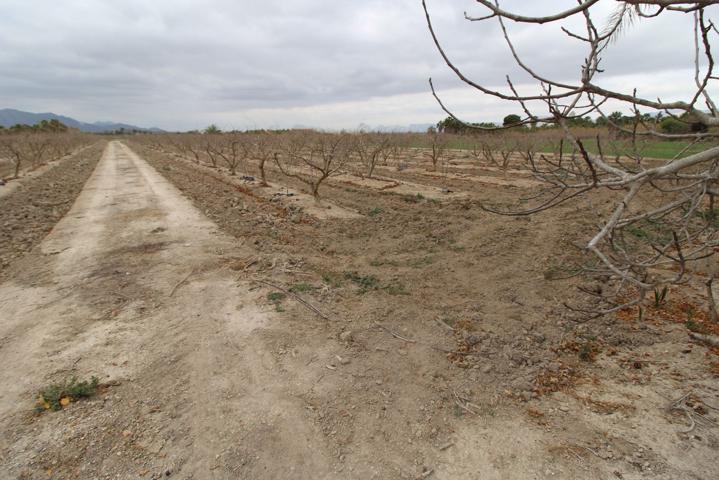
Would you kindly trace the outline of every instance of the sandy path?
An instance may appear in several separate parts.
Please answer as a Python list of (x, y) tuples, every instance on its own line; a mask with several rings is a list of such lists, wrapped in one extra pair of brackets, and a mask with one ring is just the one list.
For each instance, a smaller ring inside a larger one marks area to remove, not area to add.
[[(314, 426), (303, 421), (304, 405), (294, 392), (309, 388), (302, 379), (278, 375), (274, 359), (257, 333), (273, 321), (272, 314), (263, 311), (260, 292), (251, 293), (247, 285), (237, 285), (237, 273), (223, 267), (228, 259), (249, 255), (190, 204), (180, 193), (127, 147), (112, 141), (72, 209), (37, 249), (16, 265), (11, 280), (0, 285), (0, 365), (0, 432), (0, 478), (121, 478), (154, 477), (170, 472), (174, 478), (236, 478), (240, 471), (254, 478), (287, 478), (291, 476), (325, 478), (331, 470)], [(71, 375), (95, 376), (112, 385), (93, 400), (78, 403), (61, 412), (30, 415), (34, 394), (43, 386)], [(279, 451), (285, 461), (275, 462)]]

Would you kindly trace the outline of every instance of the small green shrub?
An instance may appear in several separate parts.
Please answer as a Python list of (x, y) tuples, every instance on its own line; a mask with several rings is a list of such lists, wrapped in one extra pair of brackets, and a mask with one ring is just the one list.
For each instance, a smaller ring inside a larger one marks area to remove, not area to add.
[(660, 128), (664, 133), (673, 134), (684, 134), (689, 133), (692, 129), (691, 124), (683, 122), (677, 119), (670, 117), (668, 117), (663, 119), (660, 123)]
[(78, 381), (77, 377), (73, 377), (60, 383), (53, 384), (40, 391), (40, 409), (58, 411), (71, 402), (84, 398), (88, 398), (95, 394), (99, 385), (99, 379), (93, 376), (90, 381)]
[(685, 327), (689, 330), (693, 332), (702, 334), (706, 333), (706, 327), (700, 323), (694, 321), (693, 316), (694, 318), (694, 313), (692, 309), (687, 310), (687, 320), (685, 323)]
[(410, 203), (420, 203), (421, 201), (425, 199), (425, 197), (420, 193), (415, 194), (417, 195), (402, 195), (402, 198), (405, 202)]
[(413, 260), (408, 263), (409, 266), (413, 268), (421, 268), (425, 266), (431, 265), (435, 261), (434, 257), (430, 256), (426, 256), (424, 257), (419, 259)]
[(305, 293), (316, 289), (316, 287), (306, 283), (297, 283), (290, 287), (289, 290), (290, 291), (294, 293)]
[(271, 303), (275, 303), (280, 302), (286, 298), (286, 294), (279, 292), (272, 292), (267, 295), (268, 302), (269, 300)]
[(598, 352), (598, 348), (593, 341), (587, 340), (580, 345), (578, 353), (579, 357), (582, 361), (589, 362), (593, 362)]
[(661, 291), (657, 290), (654, 291), (654, 306), (655, 308), (659, 308), (666, 303), (666, 299), (668, 292), (668, 287), (664, 286)]
[(270, 292), (267, 296), (268, 301), (274, 305), (277, 312), (283, 312), (284, 310), (281, 304), (284, 299), (286, 298), (286, 294), (281, 292)]
[(378, 278), (372, 275), (368, 275), (362, 276), (358, 272), (355, 271), (351, 272), (345, 272), (345, 279), (349, 280), (359, 286), (359, 293), (363, 294), (371, 290), (377, 290), (380, 286), (380, 282)]
[(409, 295), (409, 292), (407, 292), (403, 284), (397, 282), (390, 284), (382, 288), (390, 295)]
[(719, 209), (710, 210), (708, 209), (704, 211), (697, 212), (697, 216), (698, 216), (708, 224), (711, 228), (715, 228), (719, 229)]
[(630, 225), (625, 228), (625, 232), (635, 239), (645, 242), (664, 244), (672, 239), (671, 229), (666, 225), (659, 222), (648, 219), (645, 219)]
[(334, 288), (340, 288), (342, 285), (342, 280), (336, 275), (332, 273), (325, 273), (322, 278), (323, 282), (328, 285), (329, 285)]

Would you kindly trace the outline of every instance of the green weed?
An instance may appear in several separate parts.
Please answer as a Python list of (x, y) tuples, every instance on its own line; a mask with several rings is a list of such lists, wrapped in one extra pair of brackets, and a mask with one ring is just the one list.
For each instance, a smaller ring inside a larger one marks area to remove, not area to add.
[(326, 273), (322, 275), (322, 280), (325, 284), (329, 285), (334, 288), (340, 288), (342, 285), (342, 280), (335, 275), (330, 273)]
[(693, 310), (691, 308), (687, 310), (687, 320), (685, 323), (685, 327), (690, 331), (697, 333), (706, 333), (706, 327), (700, 323), (693, 320), (694, 314)]
[(355, 272), (345, 272), (345, 279), (349, 280), (359, 286), (359, 293), (363, 294), (371, 290), (377, 290), (380, 286), (380, 282), (378, 278), (372, 275), (367, 275), (363, 276)]
[(661, 291), (657, 290), (654, 291), (654, 306), (655, 308), (659, 308), (666, 303), (666, 300), (668, 292), (668, 287), (664, 286)]
[(417, 195), (410, 195), (408, 194), (402, 195), (402, 198), (405, 202), (410, 203), (419, 203), (426, 198), (420, 193), (415, 194)]
[(430, 265), (436, 260), (431, 256), (428, 256), (412, 261), (409, 262), (409, 266), (415, 268), (419, 268)]
[(390, 295), (409, 295), (410, 293), (406, 291), (406, 290), (403, 284), (396, 282), (398, 283), (393, 283), (384, 287), (383, 286), (383, 290)]
[(284, 310), (281, 304), (284, 299), (286, 298), (286, 294), (281, 292), (270, 292), (267, 296), (268, 301), (274, 305), (277, 312), (283, 312)]
[(294, 293), (304, 293), (317, 289), (314, 286), (306, 283), (297, 283), (290, 287), (289, 290), (290, 291)]
[(625, 230), (629, 235), (635, 239), (646, 242), (662, 244), (666, 243), (672, 239), (672, 235), (671, 230), (665, 225), (659, 222), (646, 219), (627, 226)]
[(697, 211), (697, 215), (708, 224), (711, 228), (715, 228), (719, 229), (719, 209), (710, 210), (708, 209), (704, 211), (698, 212)]
[(88, 398), (95, 394), (99, 385), (99, 379), (93, 376), (89, 381), (78, 381), (77, 377), (73, 377), (60, 383), (56, 383), (49, 386), (40, 391), (40, 401), (39, 410), (49, 410), (58, 411), (73, 401), (76, 401), (82, 398)]
[(594, 342), (590, 340), (587, 340), (580, 345), (578, 353), (579, 357), (582, 361), (589, 362), (593, 361), (598, 353), (598, 349)]

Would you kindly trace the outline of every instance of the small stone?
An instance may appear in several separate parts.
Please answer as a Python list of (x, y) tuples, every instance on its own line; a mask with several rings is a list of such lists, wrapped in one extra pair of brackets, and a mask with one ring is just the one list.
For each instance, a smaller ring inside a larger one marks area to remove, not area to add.
[(340, 341), (347, 342), (351, 342), (353, 339), (353, 335), (352, 331), (343, 331), (345, 332), (340, 333), (339, 337)]
[(566, 405), (561, 405), (559, 408), (559, 410), (566, 413), (567, 412), (569, 412), (569, 407)]

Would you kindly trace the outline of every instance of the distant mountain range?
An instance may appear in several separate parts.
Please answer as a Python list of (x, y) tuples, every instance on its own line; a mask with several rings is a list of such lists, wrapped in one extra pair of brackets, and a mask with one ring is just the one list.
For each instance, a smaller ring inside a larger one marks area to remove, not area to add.
[(139, 131), (156, 132), (163, 132), (163, 130), (156, 128), (144, 128), (122, 123), (104, 122), (85, 123), (66, 116), (59, 115), (52, 113), (33, 113), (12, 109), (0, 109), (0, 125), (8, 128), (14, 125), (19, 124), (33, 125), (38, 123), (43, 120), (51, 120), (56, 119), (71, 128), (75, 128), (84, 132), (95, 133), (103, 133), (116, 131), (122, 129), (129, 131), (135, 130)]

